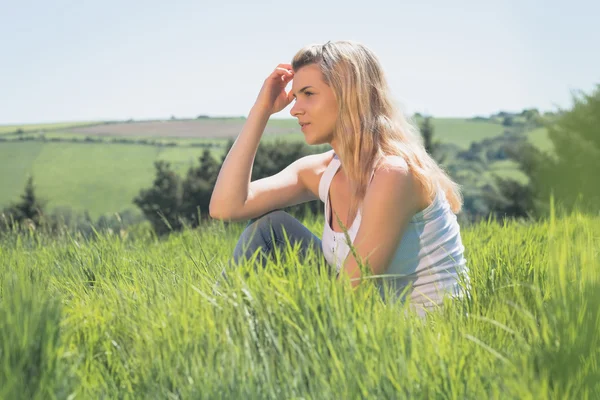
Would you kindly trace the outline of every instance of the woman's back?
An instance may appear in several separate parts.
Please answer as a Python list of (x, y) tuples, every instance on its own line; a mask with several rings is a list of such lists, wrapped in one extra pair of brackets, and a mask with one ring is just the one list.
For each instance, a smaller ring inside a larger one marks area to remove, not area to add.
[[(417, 303), (427, 307), (440, 303), (444, 294), (448, 291), (454, 295), (460, 295), (459, 274), (464, 272), (468, 280), (468, 271), (463, 253), (464, 249), (456, 216), (452, 211), (442, 189), (438, 188), (436, 197), (430, 205), (413, 216), (405, 230), (388, 268), (378, 282), (381, 295), (385, 298), (383, 281), (388, 282), (396, 297), (406, 297), (401, 293), (408, 285), (412, 285), (412, 303)], [(349, 249), (343, 232), (334, 231), (330, 225), (331, 216), (330, 185), (340, 165), (340, 159), (335, 155), (321, 177), (319, 184), (319, 196), (324, 204), (325, 218), (322, 241), (323, 250), (326, 260), (340, 272), (344, 259), (349, 255)], [(360, 208), (355, 219), (348, 223), (348, 233), (352, 242), (356, 238), (362, 219)]]
[[(384, 278), (390, 285), (396, 296), (400, 296), (407, 285), (412, 285), (411, 302), (421, 304), (428, 307), (440, 304), (445, 293), (450, 293), (454, 296), (460, 296), (462, 290), (459, 284), (459, 275), (463, 274), (468, 283), (468, 270), (457, 217), (451, 210), (443, 190), (438, 188), (437, 195), (429, 207), (414, 215), (410, 221), (404, 233), (388, 269), (385, 274), (389, 278)], [(382, 296), (384, 296), (382, 282), (378, 282)]]

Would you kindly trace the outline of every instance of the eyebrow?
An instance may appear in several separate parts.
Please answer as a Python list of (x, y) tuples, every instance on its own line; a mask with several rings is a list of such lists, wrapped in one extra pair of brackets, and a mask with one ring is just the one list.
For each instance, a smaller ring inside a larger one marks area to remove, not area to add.
[[(303, 92), (307, 89), (313, 87), (311, 86), (306, 86), (304, 87), (298, 91), (298, 93), (302, 93)], [(294, 97), (296, 97), (295, 93), (293, 96)]]

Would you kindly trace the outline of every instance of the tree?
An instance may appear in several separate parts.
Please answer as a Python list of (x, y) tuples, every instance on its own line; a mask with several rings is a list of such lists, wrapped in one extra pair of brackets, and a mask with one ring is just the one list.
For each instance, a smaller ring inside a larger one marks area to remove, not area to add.
[(434, 127), (431, 121), (431, 116), (426, 116), (423, 120), (420, 126), (420, 131), (423, 138), (423, 143), (426, 150), (429, 155), (435, 159), (438, 163), (442, 163), (446, 157), (439, 152), (440, 146), (440, 141), (433, 141), (434, 131)]
[(182, 226), (182, 222), (180, 217), (182, 197), (181, 180), (179, 176), (170, 168), (170, 163), (161, 160), (154, 163), (156, 172), (152, 187), (148, 189), (142, 189), (138, 195), (133, 200), (134, 204), (138, 206), (152, 225), (156, 233), (160, 235), (168, 233), (172, 230), (180, 230)]
[(540, 116), (539, 110), (535, 108), (531, 108), (533, 109), (524, 109), (520, 115), (524, 117), (527, 121), (531, 121)]
[(538, 215), (547, 214), (550, 206), (550, 199), (552, 195), (556, 202), (568, 211), (576, 206), (582, 211), (598, 213), (600, 201), (600, 185), (598, 185), (598, 176), (600, 172), (600, 84), (591, 95), (584, 94), (580, 97), (573, 96), (574, 105), (572, 109), (567, 111), (561, 110), (553, 121), (545, 122), (549, 137), (553, 144), (554, 154), (542, 152), (530, 144), (525, 143), (515, 155), (521, 169), (530, 179), (530, 192)]
[(23, 194), (21, 194), (19, 202), (11, 204), (9, 207), (5, 208), (2, 212), (7, 217), (11, 224), (21, 224), (26, 221), (29, 221), (36, 225), (39, 225), (44, 215), (44, 208), (46, 202), (40, 199), (35, 192), (35, 187), (33, 183), (33, 178), (31, 175), (27, 181)]
[(431, 123), (431, 118), (428, 116), (424, 118), (424, 119), (420, 127), (422, 138), (423, 136), (424, 146), (428, 154), (433, 155), (434, 148), (433, 141), (433, 135), (434, 129)]
[(491, 214), (498, 218), (501, 217), (510, 217), (525, 218), (530, 217), (534, 207), (532, 202), (533, 198), (530, 185), (522, 184), (513, 179), (502, 178), (497, 176), (495, 178), (496, 190), (486, 191), (483, 196), (489, 208)]
[[(179, 230), (186, 226), (195, 227), (199, 225), (202, 217), (207, 218), (209, 206), (215, 183), (226, 156), (235, 142), (231, 138), (226, 144), (223, 156), (219, 162), (211, 154), (209, 149), (205, 149), (200, 157), (198, 166), (189, 168), (183, 182), (179, 177), (170, 167), (169, 163), (161, 161), (155, 163), (156, 174), (152, 187), (140, 191), (134, 202), (143, 212), (158, 234), (168, 233), (172, 230)], [(278, 173), (290, 164), (303, 156), (314, 153), (320, 153), (330, 150), (330, 146), (325, 145), (317, 146), (309, 146), (304, 143), (280, 140), (272, 142), (262, 142), (258, 147), (253, 166), (251, 177), (252, 181), (264, 178)], [(317, 201), (313, 201), (306, 204), (297, 205), (284, 209), (297, 217), (302, 217), (308, 212), (318, 214), (322, 212), (322, 205)]]
[(212, 156), (209, 149), (205, 149), (202, 155), (199, 159), (200, 163), (198, 167), (189, 169), (186, 177), (183, 183), (182, 204), (181, 202), (182, 214), (186, 220), (190, 221), (192, 226), (197, 226), (199, 223), (199, 212), (205, 211), (206, 215), (208, 210), (212, 193), (220, 169), (220, 165)]
[(27, 181), (24, 192), (21, 196), (21, 202), (16, 205), (16, 208), (23, 217), (31, 220), (38, 223), (40, 217), (43, 213), (44, 204), (38, 197), (35, 192), (35, 188), (33, 182), (33, 178), (34, 177), (30, 176)]
[(580, 98), (574, 96), (574, 105), (572, 109), (559, 117), (556, 123), (548, 126), (548, 136), (553, 143), (556, 155), (556, 162), (548, 156), (535, 177), (537, 186), (542, 196), (547, 197), (553, 192), (557, 200), (569, 208), (577, 204), (583, 209), (598, 212), (600, 201), (600, 185), (598, 185), (598, 176), (600, 172), (600, 84), (590, 96), (585, 94)]

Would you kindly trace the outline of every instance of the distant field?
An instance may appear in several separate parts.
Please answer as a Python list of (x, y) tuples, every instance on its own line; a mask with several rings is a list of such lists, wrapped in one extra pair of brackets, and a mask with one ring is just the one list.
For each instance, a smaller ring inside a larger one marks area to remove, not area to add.
[[(169, 138), (216, 138), (220, 139), (234, 137), (239, 134), (245, 122), (245, 119), (214, 119), (209, 119), (139, 122), (98, 125), (80, 128), (73, 128), (65, 131), (68, 132), (89, 135), (111, 136), (124, 137), (134, 136)], [(264, 135), (297, 133), (301, 137), (300, 127), (295, 120), (283, 123), (272, 120), (267, 125)]]
[(26, 132), (32, 132), (36, 133), (40, 131), (50, 131), (62, 129), (66, 129), (71, 128), (77, 126), (85, 126), (93, 124), (97, 124), (101, 122), (95, 121), (90, 121), (88, 122), (70, 122), (60, 123), (46, 124), (12, 125), (0, 125), (0, 135), (16, 133), (15, 132), (20, 129), (25, 133)]
[[(235, 138), (241, 131), (245, 122), (243, 118), (231, 119), (214, 119), (161, 121), (103, 124), (85, 127), (75, 127), (63, 130), (65, 134), (91, 136), (120, 137), (185, 139), (189, 140), (200, 139), (220, 139)], [(467, 148), (472, 141), (497, 136), (503, 132), (503, 126), (496, 123), (445, 118), (433, 120), (436, 137), (440, 140), (453, 143), (463, 148)], [(303, 141), (304, 138), (296, 119), (272, 119), (268, 123), (264, 133), (266, 140), (282, 139)]]
[(546, 128), (538, 128), (529, 132), (528, 133), (528, 140), (542, 151), (552, 152), (554, 149), (553, 144), (548, 137), (548, 133)]
[[(150, 186), (154, 173), (153, 161), (161, 159), (168, 160), (179, 173), (184, 174), (189, 167), (195, 163), (204, 150), (199, 147), (162, 147), (147, 145), (109, 143), (114, 139), (142, 139), (166, 142), (174, 142), (184, 145), (193, 143), (220, 142), (225, 143), (225, 138), (238, 136), (245, 119), (235, 119), (172, 121), (154, 121), (97, 125), (84, 127), (71, 127), (76, 124), (33, 125), (21, 127), (26, 132), (35, 132), (44, 126), (46, 138), (58, 137), (83, 139), (87, 136), (99, 136), (107, 143), (23, 142), (0, 143), (0, 185), (3, 189), (0, 193), (0, 207), (6, 206), (11, 201), (15, 201), (22, 192), (28, 175), (32, 174), (41, 196), (49, 200), (48, 207), (69, 206), (77, 210), (88, 210), (93, 217), (107, 213), (135, 207), (131, 201), (141, 188)], [(444, 142), (452, 143), (467, 149), (472, 141), (497, 136), (503, 132), (503, 126), (497, 123), (473, 121), (461, 119), (433, 119), (435, 137)], [(303, 141), (303, 136), (295, 120), (270, 120), (263, 141), (279, 139)], [(492, 165), (492, 173), (519, 178), (520, 174), (513, 164)], [(547, 145), (544, 129), (531, 132), (530, 141)], [(223, 155), (223, 148), (212, 148), (211, 153), (217, 158)], [(5, 137), (14, 137), (5, 126), (8, 133)]]
[(504, 160), (495, 162), (490, 165), (490, 170), (486, 172), (489, 175), (496, 175), (502, 178), (508, 178), (513, 179), (523, 184), (528, 181), (528, 177), (523, 172), (518, 169), (518, 165), (515, 161), (509, 160)]
[(151, 185), (154, 174), (154, 160), (168, 160), (177, 172), (184, 174), (203, 152), (203, 148), (163, 148), (150, 146), (132, 145), (18, 142), (16, 143), (0, 143), (0, 188), (0, 206), (6, 206), (9, 202), (17, 199), (22, 192), (28, 175), (32, 174), (40, 196), (49, 200), (48, 209), (58, 206), (68, 206), (76, 210), (88, 210), (93, 218), (105, 213), (119, 211), (127, 208), (135, 208), (131, 201), (140, 189)]
[(468, 148), (473, 141), (478, 141), (497, 136), (503, 133), (504, 127), (499, 124), (481, 121), (472, 121), (461, 119), (442, 118), (433, 120), (434, 132), (434, 137), (443, 142), (455, 144), (462, 148)]

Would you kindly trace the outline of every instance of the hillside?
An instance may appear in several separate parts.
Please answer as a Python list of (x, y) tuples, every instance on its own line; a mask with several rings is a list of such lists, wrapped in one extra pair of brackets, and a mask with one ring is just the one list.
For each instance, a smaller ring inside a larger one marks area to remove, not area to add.
[[(78, 211), (88, 210), (92, 217), (134, 208), (131, 201), (141, 188), (146, 187), (151, 183), (154, 171), (153, 162), (157, 160), (168, 160), (182, 175), (198, 158), (207, 144), (216, 158), (222, 155), (225, 138), (237, 135), (243, 124), (243, 118), (228, 119), (211, 119), (88, 124), (74, 127), (68, 124), (20, 126), (24, 133), (17, 134), (5, 127), (0, 127), (5, 133), (0, 138), (0, 185), (3, 189), (0, 193), (0, 207), (6, 206), (10, 202), (16, 200), (22, 191), (28, 175), (33, 175), (38, 189), (38, 194), (48, 200), (48, 208), (67, 206)], [(436, 138), (445, 143), (452, 144), (461, 149), (467, 149), (472, 142), (502, 135), (503, 127), (500, 123), (447, 118), (433, 120)], [(295, 120), (275, 120), (270, 120), (263, 140), (304, 140)], [(511, 163), (491, 167), (493, 171), (522, 179)], [(543, 145), (545, 134), (544, 129), (535, 131), (535, 140)]]

